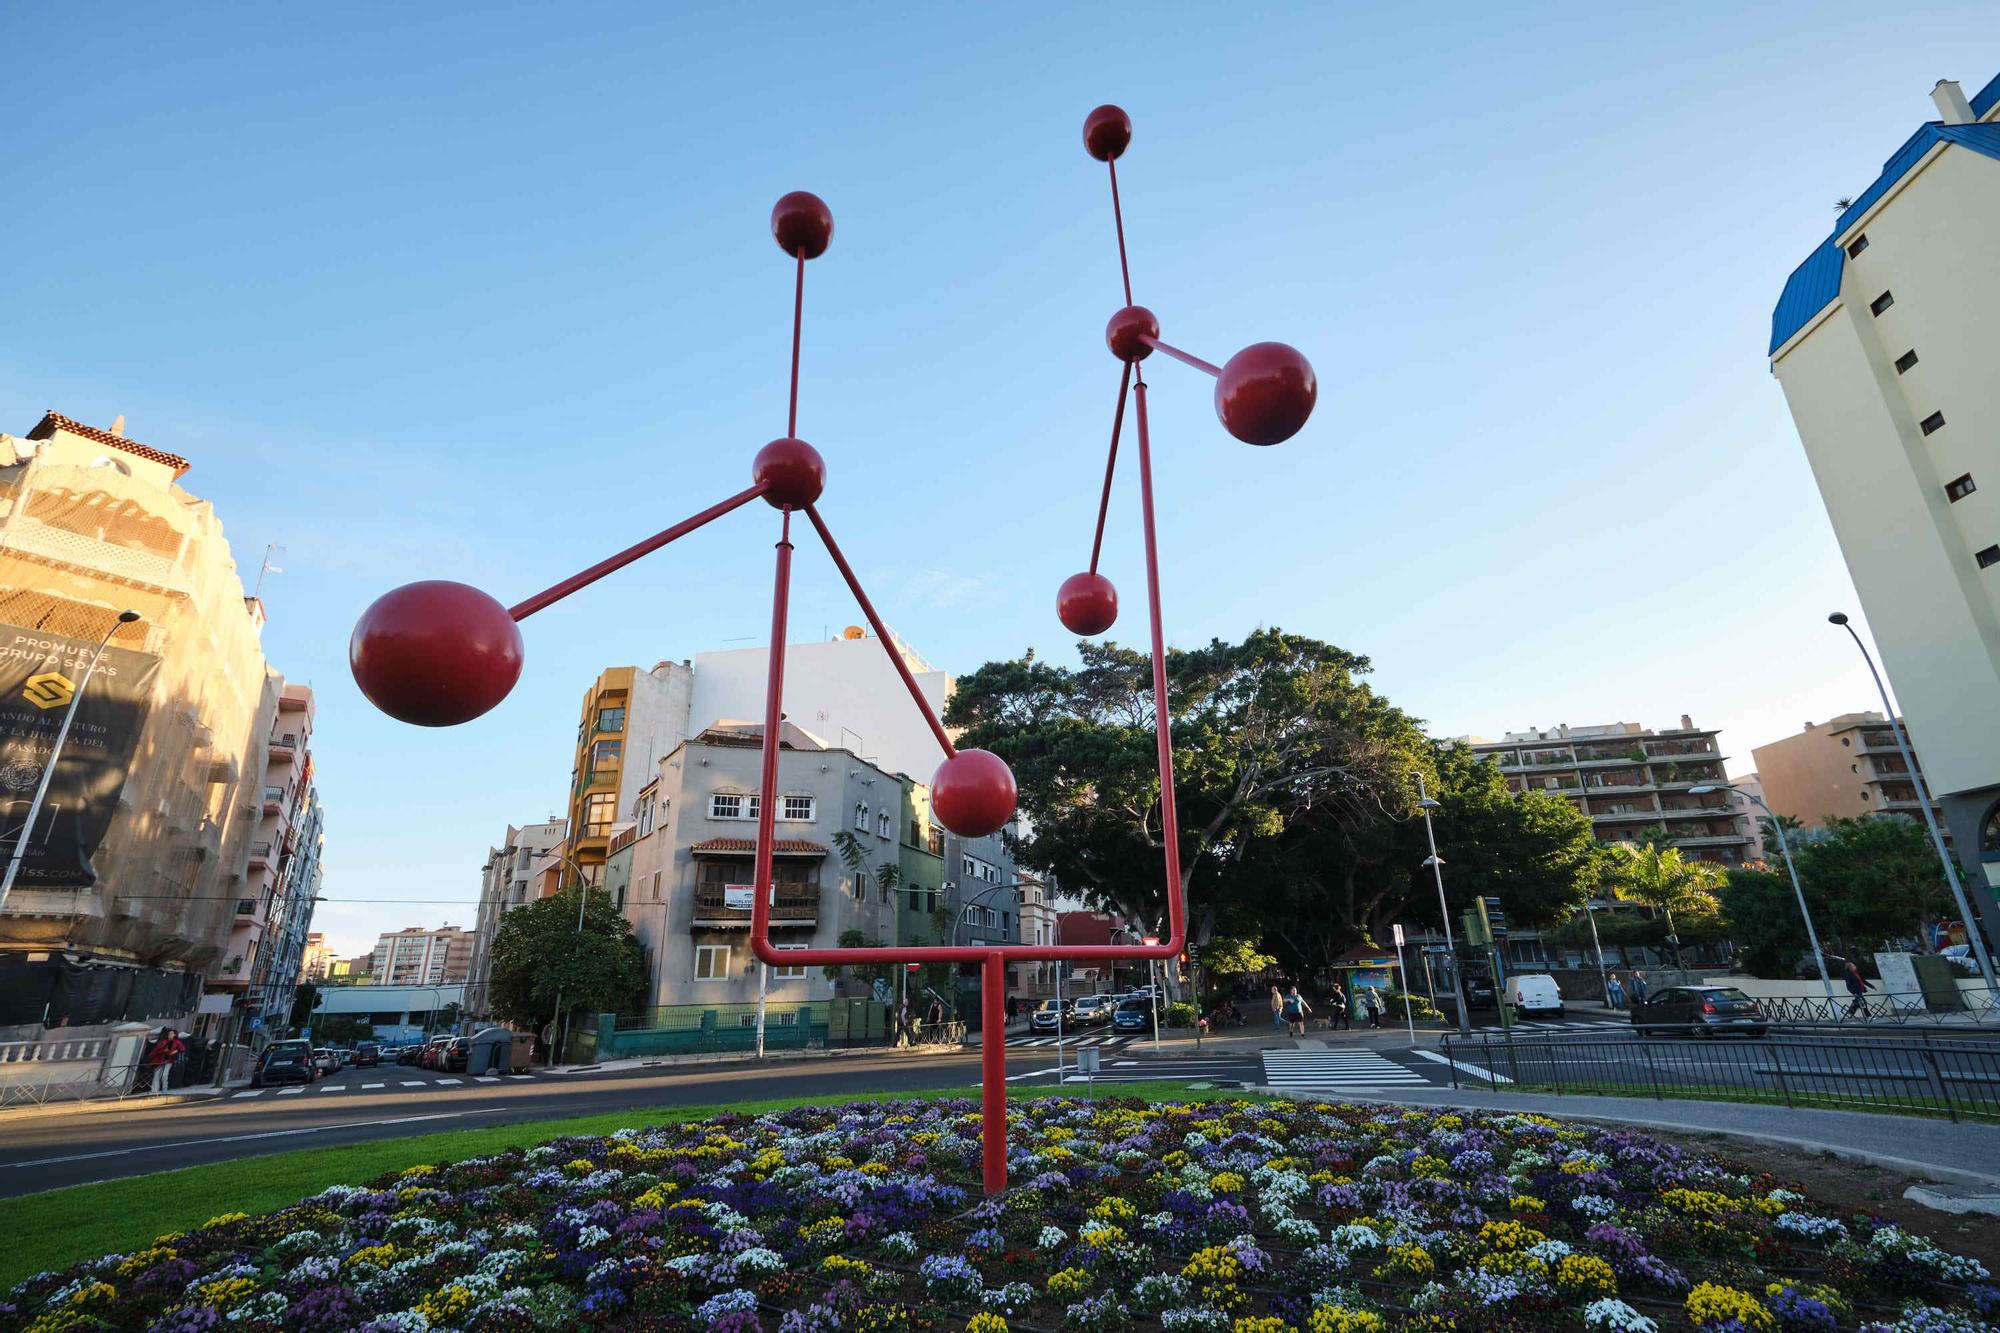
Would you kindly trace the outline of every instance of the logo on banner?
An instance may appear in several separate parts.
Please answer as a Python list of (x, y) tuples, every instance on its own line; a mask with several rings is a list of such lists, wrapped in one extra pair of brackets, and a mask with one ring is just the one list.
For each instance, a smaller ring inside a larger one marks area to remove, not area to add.
[(31, 676), (25, 681), (21, 696), (36, 707), (46, 710), (67, 705), (75, 694), (75, 684), (61, 673), (50, 671)]

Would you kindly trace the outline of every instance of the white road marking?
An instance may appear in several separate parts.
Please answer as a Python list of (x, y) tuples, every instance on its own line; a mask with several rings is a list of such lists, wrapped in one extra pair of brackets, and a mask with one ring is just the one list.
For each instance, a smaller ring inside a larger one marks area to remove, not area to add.
[(483, 1083), (496, 1083), (501, 1081), (497, 1076), (489, 1075), (476, 1076), (475, 1081)]
[(1457, 1061), (1432, 1051), (1419, 1048), (1412, 1048), (1412, 1053), (1425, 1059), (1449, 1066), (1483, 1079), (1487, 1079), (1497, 1084), (1511, 1084), (1514, 1080), (1508, 1077), (1478, 1066)]
[(320, 1087), (320, 1092), (347, 1091), (351, 1085), (343, 1085), (325, 1084)]
[(386, 1084), (382, 1082), (374, 1082), (361, 1085), (363, 1090), (375, 1090), (384, 1088)]
[(277, 1095), (299, 1095), (305, 1090), (304, 1086), (281, 1089)]
[(402, 1081), (400, 1086), (414, 1088), (418, 1088), (426, 1086), (425, 1081)]
[(456, 1085), (461, 1084), (463, 1080), (448, 1077), (446, 1078), (441, 1078), (435, 1081), (439, 1086), (448, 1085)]
[(240, 1091), (234, 1096), (239, 1099), (257, 1097), (263, 1095), (264, 1089), (248, 1089)]

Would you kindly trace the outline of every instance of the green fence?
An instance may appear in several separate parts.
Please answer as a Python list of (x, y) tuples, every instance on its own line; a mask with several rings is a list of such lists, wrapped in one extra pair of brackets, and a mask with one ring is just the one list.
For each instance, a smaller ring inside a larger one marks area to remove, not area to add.
[[(584, 1017), (578, 1024), (566, 1056), (573, 1062), (590, 1063), (621, 1059), (703, 1053), (751, 1053), (755, 1050), (757, 1006), (752, 1002), (705, 1005), (660, 1006), (626, 1015), (598, 1014)], [(829, 1001), (767, 1004), (765, 1012), (764, 1044), (767, 1051), (778, 1051), (889, 1044), (892, 1032), (886, 1007), (865, 999), (840, 999)]]

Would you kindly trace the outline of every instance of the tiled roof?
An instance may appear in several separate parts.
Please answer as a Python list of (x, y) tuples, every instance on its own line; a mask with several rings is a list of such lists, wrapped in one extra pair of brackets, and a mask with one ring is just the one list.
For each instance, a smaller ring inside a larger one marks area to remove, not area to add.
[[(689, 851), (698, 855), (755, 855), (756, 839), (720, 837), (706, 840), (692, 845)], [(784, 856), (825, 856), (828, 849), (823, 845), (808, 840), (778, 839), (774, 841), (774, 854)]]
[[(2000, 123), (1952, 125), (1929, 121), (1907, 140), (1886, 162), (1878, 178), (1842, 212), (1832, 232), (1791, 274), (1774, 309), (1768, 354), (1773, 354), (1837, 297), (1847, 256), (1835, 240), (1880, 201), (1909, 171), (1941, 142), (1960, 146), (2000, 160)], [(1979, 95), (1991, 104), (1993, 97), (2000, 96), (2000, 76)]]
[(174, 467), (176, 479), (186, 472), (192, 464), (187, 459), (79, 422), (53, 411), (48, 411), (42, 419), (25, 437), (32, 440), (46, 440), (59, 430), (119, 449), (150, 461)]

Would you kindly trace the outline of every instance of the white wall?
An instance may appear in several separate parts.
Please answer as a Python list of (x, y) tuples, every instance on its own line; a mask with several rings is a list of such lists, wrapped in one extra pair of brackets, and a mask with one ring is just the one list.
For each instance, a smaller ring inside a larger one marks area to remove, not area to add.
[(627, 727), (624, 738), (618, 790), (617, 819), (630, 819), (639, 791), (657, 776), (661, 759), (687, 738), (694, 687), (692, 669), (677, 662), (661, 661), (649, 671), (635, 668), (627, 703)]

